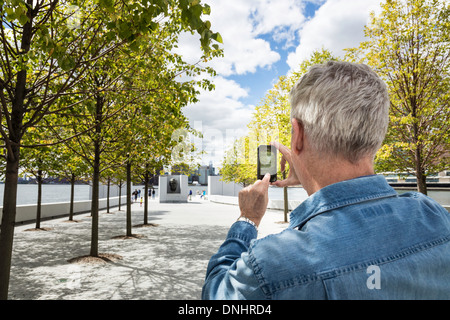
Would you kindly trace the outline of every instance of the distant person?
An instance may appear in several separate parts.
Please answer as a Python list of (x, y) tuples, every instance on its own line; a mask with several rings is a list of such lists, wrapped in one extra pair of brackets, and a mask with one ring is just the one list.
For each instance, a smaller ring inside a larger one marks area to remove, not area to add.
[(152, 192), (152, 197), (154, 200), (155, 196), (155, 189), (153, 189)]
[(389, 121), (388, 115), (390, 103), (386, 85), (368, 66), (343, 62), (330, 62), (323, 65), (314, 65), (291, 90), (291, 118), (292, 132), (290, 149), (278, 143), (273, 143), (281, 154), (281, 170), (285, 169), (286, 160), (290, 168), (287, 179), (273, 183), (278, 187), (302, 185), (310, 196), (291, 213), (289, 227), (281, 233), (257, 240), (257, 229), (266, 211), (268, 200), (269, 175), (239, 192), (240, 217), (230, 228), (226, 240), (209, 262), (202, 294), (204, 299), (450, 299), (450, 215), (441, 205), (421, 193), (411, 192), (400, 195), (389, 185), (383, 176), (375, 175), (373, 164), (375, 154), (383, 142)]
[(140, 207), (142, 207), (143, 201), (143, 197), (140, 197)]
[(136, 189), (134, 193), (134, 197), (135, 203), (137, 201), (138, 193), (138, 192)]
[(191, 202), (192, 199), (192, 195), (193, 193), (191, 189), (189, 192), (189, 196), (188, 197)]

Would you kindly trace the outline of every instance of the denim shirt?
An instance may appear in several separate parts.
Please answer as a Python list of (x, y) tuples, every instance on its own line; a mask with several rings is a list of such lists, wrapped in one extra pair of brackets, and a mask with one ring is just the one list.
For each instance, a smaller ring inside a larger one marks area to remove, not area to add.
[(202, 299), (250, 299), (254, 300), (273, 299), (450, 299), (450, 215), (445, 209), (433, 200), (419, 193), (411, 192), (400, 195), (390, 187), (383, 176), (373, 175), (340, 182), (320, 189), (291, 212), (289, 227), (280, 233), (257, 239), (257, 230), (250, 224), (244, 221), (238, 221), (231, 226), (225, 241), (209, 262), (202, 294)]

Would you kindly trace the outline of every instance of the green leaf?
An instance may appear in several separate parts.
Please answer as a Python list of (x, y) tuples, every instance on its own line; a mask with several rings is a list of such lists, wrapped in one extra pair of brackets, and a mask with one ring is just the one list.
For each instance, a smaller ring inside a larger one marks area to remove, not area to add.
[(205, 4), (203, 8), (203, 14), (206, 15), (210, 15), (211, 13), (211, 9), (209, 5)]
[(219, 34), (221, 33), (215, 33), (213, 34), (212, 34), (211, 38), (217, 42), (223, 44), (223, 40), (221, 35)]
[(61, 59), (58, 60), (58, 63), (62, 70), (66, 71), (70, 70), (75, 66), (75, 62), (73, 58), (72, 57), (68, 55), (64, 55)]
[(99, 0), (99, 5), (105, 9), (106, 9), (111, 12), (112, 11), (114, 11), (114, 0)]
[(7, 14), (7, 18), (9, 21), (13, 21), (16, 17), (15, 10), (13, 8), (7, 7), (6, 6), (5, 10)]

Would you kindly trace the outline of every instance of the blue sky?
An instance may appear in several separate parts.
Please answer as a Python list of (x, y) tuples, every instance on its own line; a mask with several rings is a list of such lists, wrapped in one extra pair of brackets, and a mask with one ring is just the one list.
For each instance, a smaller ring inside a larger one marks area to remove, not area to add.
[[(247, 105), (256, 105), (263, 99), (266, 92), (271, 89), (274, 83), (274, 79), (287, 74), (291, 68), (287, 63), (288, 53), (293, 50), (291, 46), (291, 50), (283, 48), (283, 43), (278, 42), (273, 39), (273, 33), (268, 33), (258, 36), (259, 39), (262, 39), (270, 43), (272, 48), (280, 54), (280, 59), (274, 64), (269, 67), (259, 69), (257, 72), (252, 73), (248, 73), (244, 75), (232, 75), (227, 78), (231, 79), (249, 88), (249, 96), (240, 100)], [(317, 2), (306, 2), (304, 10), (304, 14), (306, 18), (313, 18), (316, 10), (324, 3), (318, 0)]]
[[(281, 50), (277, 51), (280, 55), (280, 60), (269, 67), (259, 68), (255, 73), (248, 73), (241, 75), (232, 75), (227, 77), (227, 79), (233, 80), (242, 85), (246, 89), (248, 90), (249, 96), (242, 98), (241, 101), (247, 105), (256, 105), (261, 101), (268, 90), (272, 88), (274, 80), (281, 76), (285, 75), (289, 72), (290, 68), (286, 62), (287, 58), (287, 50)], [(276, 46), (270, 34), (258, 37), (259, 39), (263, 39), (271, 43), (272, 49)]]
[[(216, 86), (215, 92), (201, 92), (198, 104), (186, 106), (184, 113), (188, 118), (192, 127), (203, 132), (204, 136), (203, 141), (197, 139), (193, 142), (209, 154), (203, 156), (202, 163), (207, 165), (211, 160), (217, 168), (220, 164), (224, 153), (235, 138), (245, 134), (247, 125), (251, 119), (252, 112), (279, 77), (287, 74), (298, 67), (303, 60), (307, 59), (314, 50), (325, 48), (332, 51), (334, 55), (343, 56), (343, 48), (356, 47), (364, 38), (363, 31), (371, 11), (379, 12), (381, 0), (202, 0), (211, 6), (211, 15), (205, 19), (210, 20), (214, 31), (220, 32), (224, 40), (224, 57), (210, 62), (209, 65), (217, 71), (218, 75), (213, 80)], [(198, 39), (190, 35), (181, 36), (179, 52), (185, 56), (187, 61), (197, 61), (201, 54), (198, 48)]]

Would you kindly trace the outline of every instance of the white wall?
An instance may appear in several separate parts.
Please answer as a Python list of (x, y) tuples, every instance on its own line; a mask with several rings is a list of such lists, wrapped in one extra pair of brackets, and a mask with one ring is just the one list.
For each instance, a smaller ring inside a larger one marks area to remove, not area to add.
[[(219, 176), (208, 176), (208, 188), (209, 200), (213, 202), (236, 205), (238, 205), (238, 197), (239, 191), (244, 188), (239, 184), (233, 183), (229, 183), (219, 180), (222, 178)], [(280, 210), (284, 210), (284, 200), (269, 200), (267, 209)], [(299, 201), (288, 201), (288, 209), (291, 211), (295, 209), (301, 202)]]
[(240, 184), (221, 181), (222, 176), (209, 176), (208, 179), (208, 195), (210, 196), (210, 200), (212, 195), (227, 196), (233, 197), (237, 197), (239, 192), (243, 188)]
[[(107, 185), (105, 184), (100, 184), (99, 187), (99, 199), (107, 198)], [(113, 197), (118, 197), (119, 195), (119, 190), (120, 188), (118, 186), (111, 183), (110, 186), (110, 198)], [(121, 196), (126, 195), (127, 190), (126, 189), (126, 181), (124, 181), (124, 182), (121, 189)], [(89, 199), (92, 199), (92, 185), (90, 185)], [(133, 190), (133, 184), (131, 184), (131, 192), (135, 191)]]
[[(70, 202), (62, 202), (60, 203), (47, 203), (41, 205), (41, 219), (47, 218), (51, 218), (69, 215), (70, 206)], [(16, 217), (15, 221), (18, 222), (31, 221), (36, 219), (36, 214), (37, 206), (33, 204), (34, 205), (21, 205), (17, 206), (16, 211)], [(91, 208), (91, 200), (87, 200), (83, 201), (74, 201), (74, 214), (89, 212)], [(119, 197), (110, 197), (110, 208), (117, 206), (119, 201)], [(107, 199), (105, 198), (99, 200), (99, 209), (106, 209), (107, 205)], [(126, 195), (121, 197), (122, 198), (121, 205), (126, 206)], [(0, 222), (2, 217), (2, 208), (0, 208)]]
[[(234, 196), (213, 195), (209, 197), (209, 200), (213, 202), (234, 205), (238, 205), (238, 197)], [(267, 209), (276, 210), (284, 210), (284, 200), (270, 200), (269, 198)], [(301, 201), (293, 201), (289, 200), (288, 203), (288, 210), (291, 211), (301, 204)]]

